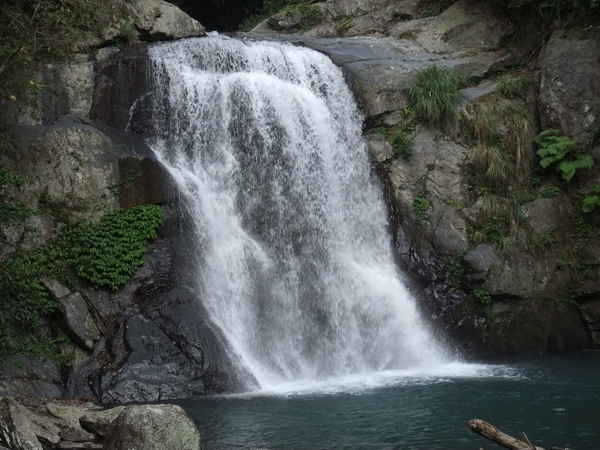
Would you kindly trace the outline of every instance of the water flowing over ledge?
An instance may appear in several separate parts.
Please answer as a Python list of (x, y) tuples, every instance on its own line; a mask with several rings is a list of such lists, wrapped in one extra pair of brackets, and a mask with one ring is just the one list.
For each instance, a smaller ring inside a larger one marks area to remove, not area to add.
[(154, 136), (149, 144), (177, 182), (183, 207), (195, 224), (194, 235), (189, 237), (189, 247), (194, 249), (199, 297), (211, 320), (226, 340), (225, 345), (238, 367), (246, 390), (273, 390), (277, 385), (303, 380), (324, 380), (406, 370), (426, 375), (453, 360), (424, 325), (395, 265), (387, 225), (387, 211), (377, 182), (371, 174), (367, 150), (361, 136), (362, 117), (339, 69), (316, 51), (284, 44), (241, 41), (218, 36), (156, 45), (150, 48), (153, 87), (151, 113)]

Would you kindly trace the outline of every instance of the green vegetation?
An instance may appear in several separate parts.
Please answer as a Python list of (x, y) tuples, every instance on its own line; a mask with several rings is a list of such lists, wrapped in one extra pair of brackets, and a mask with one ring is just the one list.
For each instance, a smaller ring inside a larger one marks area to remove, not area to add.
[(120, 181), (109, 186), (108, 189), (117, 197), (121, 196), (126, 189), (138, 178), (142, 175), (142, 173), (134, 170), (129, 170), (127, 173)]
[(318, 6), (310, 4), (289, 4), (283, 8), (283, 11), (293, 13), (299, 12), (304, 19), (319, 19), (322, 15), (322, 10)]
[(544, 234), (539, 237), (540, 243), (542, 247), (548, 249), (553, 248), (555, 247), (557, 242), (556, 237), (555, 235), (558, 228), (555, 226), (553, 226), (544, 233)]
[[(156, 238), (156, 231), (162, 224), (163, 209), (159, 206), (147, 205), (132, 208), (128, 211), (116, 210), (105, 214), (99, 222), (64, 225), (54, 241), (34, 250), (14, 254), (0, 262), (0, 362), (9, 355), (20, 354), (31, 357), (45, 356), (63, 364), (67, 361), (57, 346), (62, 340), (52, 338), (51, 330), (44, 318), (53, 313), (57, 306), (41, 282), (44, 277), (56, 278), (71, 286), (76, 282), (75, 274), (88, 281), (95, 287), (115, 290), (124, 285), (143, 262), (148, 240)], [(19, 202), (13, 191), (23, 184), (22, 178), (0, 164), (0, 225), (8, 226), (20, 223), (32, 213)]]
[(22, 186), (23, 182), (22, 177), (13, 173), (4, 164), (0, 163), (0, 225), (11, 225), (22, 222), (31, 215), (31, 211), (23, 206), (22, 202), (14, 195), (14, 191), (18, 190)]
[(98, 8), (98, 3), (91, 0), (4, 0), (0, 6), (0, 72), (1, 88), (14, 100), (22, 101), (31, 94), (31, 87), (36, 87), (31, 76), (32, 71), (47, 63), (68, 60), (76, 50), (75, 46), (85, 42), (87, 37), (102, 27), (101, 19), (103, 8)]
[(541, 191), (540, 196), (540, 197), (545, 198), (554, 198), (561, 192), (560, 188), (556, 186), (552, 186)]
[(582, 210), (584, 213), (588, 213), (592, 211), (597, 207), (600, 206), (600, 185), (597, 185), (584, 195), (582, 202)]
[(50, 274), (55, 275), (62, 270), (55, 247), (47, 247), (29, 252), (22, 256), (10, 258), (0, 263), (0, 360), (7, 356), (21, 354), (32, 357), (45, 356), (56, 360), (60, 354), (48, 330), (44, 329), (42, 318), (52, 313), (57, 306), (41, 283), (42, 276)]
[(541, 132), (536, 138), (536, 141), (540, 147), (536, 154), (540, 157), (540, 165), (544, 168), (552, 166), (561, 174), (563, 179), (568, 182), (571, 180), (579, 169), (591, 169), (593, 166), (593, 158), (587, 154), (583, 154), (583, 150), (572, 140), (566, 136), (560, 136), (558, 131), (554, 129), (549, 129)]
[(492, 2), (505, 7), (513, 12), (517, 13), (521, 11), (525, 12), (529, 11), (537, 13), (542, 19), (545, 26), (550, 26), (551, 23), (557, 21), (565, 27), (576, 26), (584, 27), (597, 24), (600, 17), (600, 2), (597, 0), (492, 0)]
[(419, 225), (423, 228), (427, 228), (429, 224), (429, 220), (426, 215), (431, 205), (429, 203), (427, 199), (427, 193), (422, 191), (419, 195), (413, 198), (413, 210), (416, 219)]
[(408, 136), (405, 132), (399, 130), (391, 139), (391, 143), (393, 151), (395, 157), (403, 157), (404, 159), (408, 159), (411, 156), (413, 148), (413, 142), (412, 138)]
[(490, 294), (487, 291), (479, 289), (474, 289), (472, 292), (473, 296), (484, 305), (488, 305), (492, 302)]
[(450, 265), (449, 270), (452, 275), (458, 280), (460, 280), (464, 274), (465, 270), (463, 263), (464, 257), (470, 250), (470, 247), (462, 251), (456, 258), (454, 262)]
[(132, 208), (126, 211), (118, 210), (107, 212), (99, 222), (81, 224), (75, 227), (65, 234), (61, 243), (67, 254), (68, 261), (75, 269), (79, 276), (89, 281), (97, 288), (108, 288), (116, 290), (127, 282), (133, 274), (144, 263), (144, 255), (149, 241), (156, 238), (156, 231), (162, 224), (163, 209), (159, 206), (153, 205), (146, 205)]
[(442, 119), (453, 114), (462, 97), (459, 90), (465, 83), (465, 78), (455, 72), (451, 69), (434, 63), (421, 70), (417, 71), (414, 79), (407, 84), (405, 91), (412, 105), (412, 109), (418, 118), (432, 126), (438, 126)]

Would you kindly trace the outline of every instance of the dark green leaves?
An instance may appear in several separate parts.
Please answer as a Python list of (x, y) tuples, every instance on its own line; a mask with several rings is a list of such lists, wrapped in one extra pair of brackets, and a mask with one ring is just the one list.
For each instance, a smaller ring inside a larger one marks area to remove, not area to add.
[(560, 172), (564, 180), (568, 182), (572, 179), (578, 169), (590, 169), (593, 165), (593, 159), (590, 155), (581, 153), (577, 145), (573, 140), (566, 136), (560, 136), (558, 131), (554, 129), (549, 129), (540, 133), (535, 139), (539, 146), (537, 154), (540, 158), (540, 165), (544, 168), (554, 166), (556, 170)]
[(109, 212), (98, 222), (81, 224), (73, 229), (64, 236), (61, 245), (67, 249), (68, 261), (75, 269), (79, 276), (90, 281), (95, 287), (116, 290), (126, 283), (137, 269), (143, 264), (148, 241), (156, 237), (156, 231), (162, 224), (163, 209), (159, 206), (153, 205), (146, 205), (133, 208), (127, 211), (117, 210)]

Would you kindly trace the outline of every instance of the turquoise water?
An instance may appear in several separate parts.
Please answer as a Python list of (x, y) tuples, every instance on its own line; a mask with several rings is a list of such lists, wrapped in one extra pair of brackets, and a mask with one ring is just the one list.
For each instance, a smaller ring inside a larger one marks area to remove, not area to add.
[(549, 450), (552, 446), (567, 447), (577, 450), (600, 449), (600, 354), (579, 354), (577, 355), (520, 359), (491, 366), (481, 366), (471, 372), (461, 370), (459, 375), (420, 376), (413, 374), (380, 374), (376, 376), (364, 376), (328, 383), (307, 383), (285, 386), (276, 392), (216, 397), (181, 403), (195, 421), (209, 450), (258, 448), (285, 449), (454, 449), (502, 448), (468, 431), (467, 422), (475, 418), (486, 420), (517, 438), (520, 431), (525, 431), (532, 442)]

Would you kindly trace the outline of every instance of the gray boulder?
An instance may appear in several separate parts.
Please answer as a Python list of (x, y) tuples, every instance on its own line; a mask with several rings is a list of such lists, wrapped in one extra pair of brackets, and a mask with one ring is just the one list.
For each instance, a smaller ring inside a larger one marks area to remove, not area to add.
[(83, 297), (80, 293), (75, 293), (59, 299), (59, 311), (67, 332), (74, 342), (83, 347), (92, 350), (94, 346), (94, 342), (100, 338), (100, 332), (92, 316), (89, 311), (87, 304)]
[(600, 36), (583, 39), (574, 36), (564, 37), (561, 30), (555, 32), (545, 47), (541, 60), (541, 80), (539, 98), (539, 106), (542, 129), (556, 128), (576, 141), (582, 143), (589, 140), (600, 125), (600, 79), (598, 75), (600, 71), (600, 59), (592, 56), (600, 54)]
[(91, 36), (80, 42), (80, 49), (96, 48), (112, 44), (116, 41), (129, 42), (137, 40), (146, 41), (152, 41), (176, 39), (203, 35), (205, 30), (203, 26), (174, 5), (163, 0), (140, 0), (133, 2), (126, 0), (108, 0), (98, 5), (100, 12), (99, 16), (103, 22), (102, 30), (99, 35)]
[(568, 204), (561, 202), (559, 198), (541, 198), (525, 204), (521, 208), (531, 228), (540, 236), (563, 223), (567, 222), (569, 211)]
[(95, 435), (84, 430), (80, 424), (80, 418), (85, 415), (89, 408), (95, 408), (95, 406), (90, 404), (85, 407), (76, 407), (68, 406), (52, 403), (47, 403), (44, 407), (47, 414), (53, 419), (55, 423), (60, 429), (59, 435), (63, 441), (72, 442), (90, 442), (95, 439)]
[(140, 34), (140, 39), (146, 41), (154, 41), (199, 36), (203, 35), (205, 30), (203, 26), (174, 5), (162, 0), (140, 0), (135, 2), (125, 2), (136, 28)]
[(80, 417), (79, 422), (84, 429), (103, 437), (105, 437), (109, 431), (113, 423), (125, 408), (124, 406), (117, 407), (99, 411), (92, 411), (86, 413)]
[(1, 441), (5, 442), (10, 449), (34, 450), (43, 450), (47, 448), (52, 448), (59, 443), (60, 439), (59, 434), (60, 429), (48, 419), (32, 412), (18, 403), (12, 397), (2, 397), (0, 400), (0, 427)]
[(181, 407), (174, 405), (132, 405), (127, 407), (120, 414), (107, 434), (103, 449), (120, 450), (199, 450), (203, 448), (201, 441), (200, 434), (192, 421), (186, 414)]
[(18, 167), (27, 188), (23, 193), (25, 204), (31, 208), (39, 208), (41, 199), (48, 206), (60, 209), (76, 218), (91, 220), (100, 218), (104, 212), (118, 206), (109, 189), (111, 185), (119, 181), (118, 156), (111, 139), (96, 129), (85, 118), (69, 117), (52, 126), (24, 126), (17, 128), (18, 132), (16, 150), (4, 155), (12, 167)]

